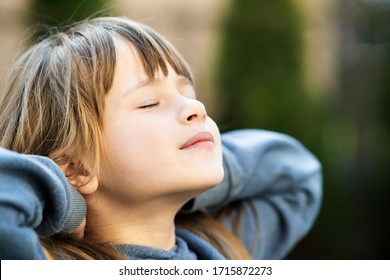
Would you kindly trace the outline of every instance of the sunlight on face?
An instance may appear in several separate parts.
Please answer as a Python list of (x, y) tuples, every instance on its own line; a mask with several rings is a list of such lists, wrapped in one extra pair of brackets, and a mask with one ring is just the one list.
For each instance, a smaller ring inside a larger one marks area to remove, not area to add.
[(204, 105), (197, 100), (193, 86), (187, 78), (177, 75), (170, 65), (167, 77), (161, 72), (156, 73), (155, 79), (150, 80), (143, 69), (141, 59), (133, 46), (116, 38), (117, 62), (113, 85), (106, 98), (104, 118), (104, 133), (107, 149), (108, 160), (101, 164), (100, 185), (104, 194), (114, 197), (118, 201), (125, 203), (141, 203), (157, 199), (171, 199), (177, 197), (188, 199), (220, 183), (223, 178), (222, 156), (220, 134), (216, 125), (207, 115)]

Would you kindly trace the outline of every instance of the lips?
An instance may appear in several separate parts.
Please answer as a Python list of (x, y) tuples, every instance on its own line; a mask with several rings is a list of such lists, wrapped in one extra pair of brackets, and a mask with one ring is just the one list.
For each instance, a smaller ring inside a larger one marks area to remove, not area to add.
[(214, 142), (214, 137), (212, 133), (208, 132), (201, 132), (196, 134), (192, 137), (186, 142), (182, 145), (180, 149), (187, 149), (196, 147), (201, 146), (213, 146)]

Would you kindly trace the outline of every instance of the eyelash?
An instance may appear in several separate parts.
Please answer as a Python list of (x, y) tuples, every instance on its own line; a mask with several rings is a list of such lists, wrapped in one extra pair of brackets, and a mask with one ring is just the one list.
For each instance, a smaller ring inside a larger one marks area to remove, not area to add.
[(152, 103), (154, 104), (150, 104), (144, 105), (139, 107), (139, 109), (147, 109), (152, 108), (159, 105), (159, 103)]

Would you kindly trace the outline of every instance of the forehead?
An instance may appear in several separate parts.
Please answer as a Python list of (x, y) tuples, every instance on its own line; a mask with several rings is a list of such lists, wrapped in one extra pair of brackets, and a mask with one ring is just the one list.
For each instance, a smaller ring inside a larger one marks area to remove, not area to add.
[[(118, 38), (114, 37), (114, 42), (116, 57), (116, 65), (119, 66), (123, 66), (127, 68), (136, 68), (137, 71), (140, 71), (145, 72), (145, 68), (143, 65), (144, 63), (139, 51), (133, 43), (120, 38)], [(117, 67), (115, 68), (119, 68), (121, 67)], [(125, 64), (127, 65), (122, 65)]]
[(115, 38), (114, 41), (116, 56), (115, 70), (114, 75), (113, 84), (114, 88), (121, 87), (126, 87), (127, 89), (136, 87), (139, 82), (146, 79), (150, 78), (146, 71), (145, 72), (144, 62), (143, 62), (139, 52), (133, 44), (122, 39)]
[[(152, 40), (150, 41), (145, 39), (139, 40), (132, 38), (132, 40), (127, 38), (119, 37), (120, 38), (114, 37), (114, 43), (116, 46), (116, 48), (122, 52), (122, 56), (130, 53), (131, 52), (140, 68), (139, 70), (143, 69), (151, 80), (154, 77), (156, 73), (162, 71), (166, 77), (168, 73), (168, 65), (172, 59), (167, 52), (164, 51), (164, 47), (160, 46), (158, 42)], [(172, 65), (176, 70), (181, 68), (181, 66), (177, 65)]]

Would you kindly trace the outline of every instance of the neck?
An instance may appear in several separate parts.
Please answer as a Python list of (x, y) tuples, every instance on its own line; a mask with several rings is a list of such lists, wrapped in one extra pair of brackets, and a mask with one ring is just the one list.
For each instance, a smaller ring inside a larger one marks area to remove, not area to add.
[(88, 203), (89, 199), (87, 199), (88, 206), (87, 225), (86, 237), (96, 240), (113, 244), (129, 244), (145, 246), (168, 250), (175, 246), (175, 227), (174, 218), (181, 207), (185, 202), (174, 205), (161, 201), (146, 202), (140, 203), (128, 203), (124, 204), (116, 203), (104, 203), (104, 201), (99, 201), (99, 203)]

